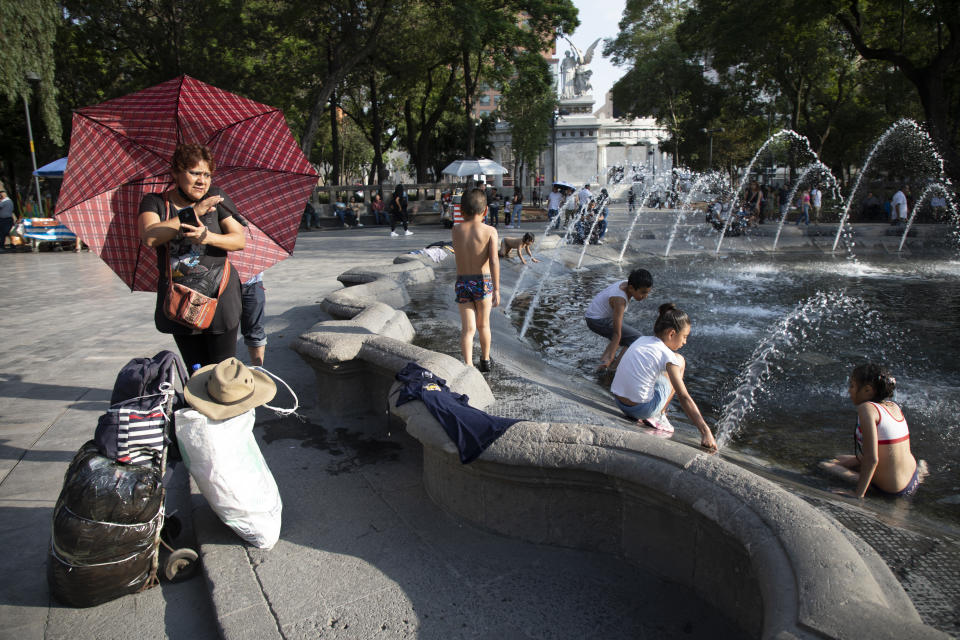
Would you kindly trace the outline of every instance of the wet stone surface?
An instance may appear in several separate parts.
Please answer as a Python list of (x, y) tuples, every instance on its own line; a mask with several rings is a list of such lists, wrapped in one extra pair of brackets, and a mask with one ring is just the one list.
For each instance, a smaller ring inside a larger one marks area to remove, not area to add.
[(329, 475), (335, 475), (352, 472), (364, 466), (397, 460), (402, 445), (397, 442), (375, 439), (339, 427), (331, 433), (321, 425), (294, 415), (258, 423), (258, 427), (263, 428), (263, 439), (267, 444), (286, 439), (299, 440), (301, 447), (317, 449), (327, 452), (332, 458), (326, 465), (326, 470)]
[[(517, 296), (509, 319), (495, 308), (492, 319), (494, 368), (486, 378), (497, 400), (487, 411), (499, 415), (542, 421), (583, 422), (627, 429), (633, 427), (615, 410), (607, 392), (611, 379), (593, 373), (590, 356), (604, 346), (572, 319), (535, 320), (530, 333), (547, 346), (541, 349), (530, 340), (517, 339), (518, 326), (530, 301), (523, 293)], [(923, 621), (951, 635), (960, 637), (960, 538), (950, 523), (950, 498), (939, 500), (947, 506), (947, 525), (927, 521), (916, 505), (873, 498), (861, 509), (824, 497), (836, 485), (818, 475), (814, 457), (801, 465), (796, 457), (781, 459), (775, 455), (765, 476), (814, 505), (842, 523), (872, 547), (883, 558), (914, 603)], [(459, 318), (448, 294), (453, 278), (450, 267), (438, 268), (436, 282), (411, 289), (414, 302), (408, 312), (417, 332), (416, 344), (459, 358)], [(809, 346), (797, 356), (805, 374), (815, 379), (837, 369), (834, 352)], [(752, 440), (739, 446), (744, 455), (765, 458), (763, 442), (783, 440), (780, 433), (751, 433)], [(695, 445), (695, 429), (670, 415), (677, 430), (673, 440)], [(507, 263), (503, 266), (502, 285), (507, 297), (521, 267)], [(711, 420), (715, 420), (715, 398), (694, 392), (695, 399)], [(790, 423), (778, 412), (788, 412), (791, 408), (769, 407), (763, 417), (773, 423)], [(720, 359), (714, 371), (698, 372), (706, 380), (731, 374)], [(811, 456), (823, 454), (824, 436), (812, 434)], [(827, 391), (817, 391), (832, 398), (838, 385), (821, 384)], [(646, 318), (655, 306), (642, 304), (636, 308)], [(712, 340), (701, 341), (703, 353), (709, 353)], [(776, 315), (759, 315), (764, 322), (772, 323)], [(723, 330), (737, 332), (742, 326), (736, 324)], [(849, 408), (837, 402), (837, 414)], [(727, 459), (738, 464), (737, 455), (731, 454)]]
[(844, 505), (808, 495), (797, 494), (853, 531), (879, 553), (901, 583), (924, 622), (954, 636), (960, 636), (960, 540), (934, 534), (929, 535), (889, 525), (870, 515)]

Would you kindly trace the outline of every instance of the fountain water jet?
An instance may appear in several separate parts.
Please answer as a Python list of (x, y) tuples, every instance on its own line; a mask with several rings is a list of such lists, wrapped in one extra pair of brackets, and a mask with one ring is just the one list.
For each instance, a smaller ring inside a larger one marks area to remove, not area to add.
[(608, 196), (602, 194), (595, 202), (595, 210), (594, 219), (589, 230), (584, 239), (583, 248), (581, 251), (576, 267), (577, 269), (581, 268), (583, 259), (591, 238), (599, 221), (602, 208), (607, 205)]
[(933, 182), (927, 186), (918, 199), (917, 199), (906, 226), (898, 248), (898, 252), (902, 252), (904, 244), (906, 240), (920, 206), (933, 191), (939, 191), (944, 197), (947, 203), (947, 207), (955, 218), (957, 210), (956, 205), (953, 199), (953, 195), (949, 187), (951, 182), (947, 179), (944, 183)]
[(776, 250), (789, 209), (798, 189), (803, 183), (808, 174), (815, 170), (819, 170), (827, 175), (835, 195), (838, 193), (838, 184), (836, 179), (828, 167), (818, 160), (806, 166), (794, 184), (787, 198), (787, 206), (780, 205), (783, 210), (779, 223), (772, 248), (772, 250)]
[(801, 343), (826, 319), (836, 320), (848, 317), (856, 317), (860, 326), (868, 327), (879, 320), (879, 313), (871, 309), (861, 300), (848, 295), (843, 291), (828, 293), (820, 291), (797, 304), (793, 312), (781, 318), (756, 347), (735, 382), (735, 389), (728, 394), (729, 399), (724, 406), (715, 430), (718, 447), (724, 447), (738, 434), (743, 419), (753, 408), (757, 394), (763, 390), (765, 382), (773, 373), (781, 368), (777, 361), (786, 355), (786, 350)]
[(650, 196), (653, 192), (653, 188), (649, 188), (645, 185), (641, 191), (632, 221), (627, 233), (617, 261), (618, 263), (622, 262), (626, 249), (628, 245), (635, 226), (640, 216), (642, 210), (646, 205)]
[[(540, 298), (546, 280), (556, 262), (555, 255), (559, 247), (566, 244), (572, 231), (578, 223), (582, 221), (586, 213), (586, 205), (581, 205), (576, 216), (571, 221), (567, 226), (563, 237), (559, 243), (552, 249), (549, 255), (549, 259), (539, 282), (533, 298), (527, 311), (520, 331), (518, 336), (522, 339), (525, 335), (529, 327), (532, 317)], [(503, 310), (506, 314), (519, 289), (516, 285), (507, 307)]]
[(767, 147), (772, 142), (780, 137), (787, 136), (793, 137), (796, 141), (803, 141), (813, 157), (817, 158), (817, 155), (812, 149), (807, 138), (791, 130), (784, 129), (770, 136), (761, 146), (754, 155), (747, 167), (741, 180), (733, 194), (734, 196), (731, 202), (731, 211), (725, 222), (724, 226), (720, 234), (715, 252), (719, 256), (720, 249), (727, 230), (734, 217), (742, 193), (746, 183), (750, 176), (751, 169), (761, 154)]
[(835, 239), (833, 244), (832, 251), (836, 251), (841, 235), (844, 230), (849, 213), (850, 206), (855, 201), (855, 197), (861, 181), (866, 173), (876, 152), (886, 141), (892, 133), (900, 129), (912, 130), (920, 138), (927, 141), (929, 145), (934, 158), (938, 161), (939, 167), (938, 177), (943, 175), (943, 159), (937, 152), (934, 144), (928, 133), (917, 123), (910, 119), (901, 119), (889, 127), (878, 139), (871, 149), (863, 165), (851, 190), (842, 214)]
[(690, 209), (690, 205), (694, 194), (702, 191), (701, 187), (709, 181), (713, 181), (715, 183), (726, 184), (726, 178), (716, 171), (712, 171), (700, 175), (694, 182), (681, 204), (680, 212), (676, 219), (670, 233), (665, 252), (663, 257), (668, 257), (679, 225), (685, 218)]

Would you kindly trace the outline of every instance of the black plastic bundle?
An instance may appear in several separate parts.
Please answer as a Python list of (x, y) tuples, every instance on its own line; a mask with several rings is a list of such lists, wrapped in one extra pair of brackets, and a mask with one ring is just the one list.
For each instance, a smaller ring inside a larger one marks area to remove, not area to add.
[(117, 463), (101, 455), (94, 440), (82, 446), (68, 468), (53, 516), (52, 536), (48, 560), (48, 580), (53, 596), (63, 604), (80, 607), (94, 606), (155, 584), (158, 534), (162, 523), (163, 490), (159, 468), (149, 465), (142, 466)]

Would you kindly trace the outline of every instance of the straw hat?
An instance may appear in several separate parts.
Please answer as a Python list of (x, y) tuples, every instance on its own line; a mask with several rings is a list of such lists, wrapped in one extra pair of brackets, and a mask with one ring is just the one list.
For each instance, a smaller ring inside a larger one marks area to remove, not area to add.
[(188, 380), (184, 390), (184, 398), (195, 409), (212, 420), (223, 420), (237, 416), (252, 408), (270, 401), (276, 395), (276, 385), (267, 375), (259, 371), (251, 370), (236, 358), (229, 358), (219, 363), (201, 368)]

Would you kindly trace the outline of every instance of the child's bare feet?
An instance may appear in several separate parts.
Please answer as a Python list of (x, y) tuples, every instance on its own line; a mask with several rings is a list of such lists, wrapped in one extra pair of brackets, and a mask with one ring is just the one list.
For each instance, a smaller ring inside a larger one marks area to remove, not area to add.
[(835, 476), (845, 481), (855, 484), (859, 481), (859, 474), (844, 466), (836, 459), (822, 461), (817, 465), (823, 470), (830, 474)]

